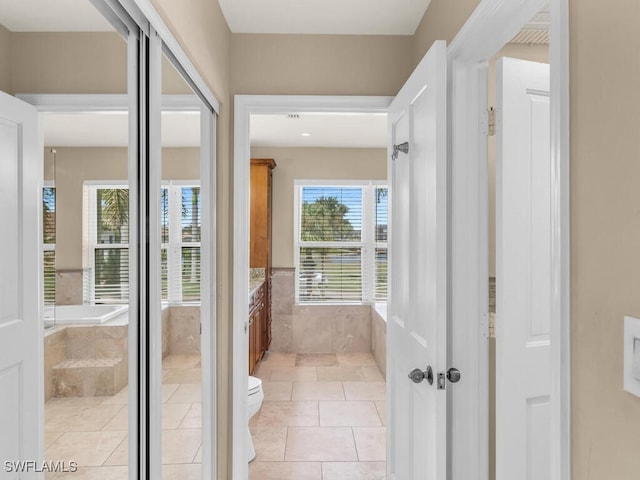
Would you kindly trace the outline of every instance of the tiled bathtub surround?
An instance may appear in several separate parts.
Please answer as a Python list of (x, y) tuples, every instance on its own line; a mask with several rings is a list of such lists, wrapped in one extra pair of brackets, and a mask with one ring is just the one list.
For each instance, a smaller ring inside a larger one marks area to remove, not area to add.
[(56, 282), (55, 287), (56, 305), (83, 305), (83, 271), (80, 269), (72, 269), (70, 270), (56, 270)]
[(294, 270), (290, 268), (277, 268), (273, 270), (272, 285), (272, 340), (270, 352), (324, 353), (369, 352), (375, 349), (379, 352), (380, 364), (384, 364), (380, 343), (384, 344), (381, 327), (378, 320), (372, 317), (372, 307), (368, 305), (295, 305)]
[(377, 366), (382, 374), (386, 379), (386, 327), (387, 323), (386, 318), (386, 304), (371, 305), (371, 351), (375, 359)]
[(272, 340), (270, 351), (275, 352), (320, 353), (369, 352), (371, 348), (371, 314), (369, 305), (294, 305), (294, 269), (274, 269), (272, 280)]
[[(44, 366), (45, 400), (55, 397), (80, 397), (114, 395), (127, 384), (128, 346), (128, 325), (70, 325), (56, 327), (46, 333), (44, 340), (45, 362)], [(163, 359), (169, 355), (200, 355), (200, 306), (173, 306), (162, 309)]]

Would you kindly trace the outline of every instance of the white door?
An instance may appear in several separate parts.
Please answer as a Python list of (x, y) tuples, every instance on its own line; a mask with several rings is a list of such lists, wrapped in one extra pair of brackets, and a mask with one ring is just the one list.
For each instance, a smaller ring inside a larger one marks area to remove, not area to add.
[[(438, 384), (449, 389), (446, 380), (438, 380), (438, 373), (446, 373), (447, 261), (446, 67), (446, 43), (438, 40), (430, 49), (389, 107), (390, 152), (389, 177), (391, 211), (389, 230), (389, 276), (387, 383), (388, 414), (388, 450), (387, 467), (389, 480), (442, 480), (446, 479), (447, 445), (446, 389), (438, 389)], [(426, 378), (416, 384), (407, 375), (416, 368), (417, 381), (429, 367), (433, 372), (433, 382)], [(397, 150), (399, 145), (406, 144), (407, 149)]]
[(2, 230), (0, 237), (0, 427), (0, 479), (37, 478), (32, 466), (29, 474), (15, 472), (18, 467), (13, 461), (42, 461), (44, 448), (42, 420), (44, 403), (42, 365), (42, 328), (40, 318), (41, 278), (40, 271), (41, 251), (40, 205), (42, 181), (42, 153), (39, 149), (37, 115), (33, 107), (0, 91), (0, 206), (0, 223)]
[(550, 479), (550, 425), (550, 323), (552, 291), (551, 224), (551, 189), (549, 65), (503, 57), (497, 64), (496, 250), (496, 480), (526, 479), (531, 480), (546, 480)]

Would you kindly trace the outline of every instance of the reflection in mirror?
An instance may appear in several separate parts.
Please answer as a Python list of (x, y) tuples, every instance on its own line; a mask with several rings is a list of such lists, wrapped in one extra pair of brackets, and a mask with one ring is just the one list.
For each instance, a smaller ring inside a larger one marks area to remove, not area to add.
[[(194, 95), (195, 107), (187, 108), (163, 108), (161, 122), (162, 172), (160, 234), (161, 238), (162, 340), (162, 472), (168, 478), (186, 478), (199, 479), (202, 475), (202, 371), (200, 329), (201, 221), (200, 156), (200, 119), (199, 102)], [(163, 55), (162, 92), (165, 97), (177, 94), (193, 95), (192, 91), (169, 60)]]
[(129, 352), (128, 267), (128, 159), (127, 42), (93, 6), (89, 0), (70, 2), (46, 2), (42, 0), (25, 0), (0, 11), (0, 36), (10, 42), (12, 54), (7, 65), (11, 81), (8, 85), (0, 74), (0, 88), (14, 94), (119, 94), (123, 104), (120, 112), (84, 112), (81, 107), (70, 107), (68, 112), (40, 114), (43, 135), (42, 246), (41, 276), (44, 332), (43, 337), (44, 421), (43, 432), (46, 460), (58, 466), (58, 471), (45, 478), (128, 478), (128, 365), (135, 352)]

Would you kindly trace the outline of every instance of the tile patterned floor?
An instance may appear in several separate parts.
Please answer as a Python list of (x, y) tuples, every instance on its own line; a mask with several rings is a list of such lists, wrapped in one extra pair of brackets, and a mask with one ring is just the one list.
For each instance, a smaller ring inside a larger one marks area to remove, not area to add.
[(249, 466), (250, 480), (385, 480), (386, 448), (385, 383), (372, 355), (367, 353), (347, 354), (294, 354), (272, 353), (265, 357), (255, 374), (263, 380), (264, 401), (262, 409), (249, 421), (257, 457)]
[[(128, 416), (127, 407), (129, 389), (125, 388), (116, 395), (107, 397), (65, 398), (54, 398), (45, 404), (45, 456), (48, 461), (76, 461), (80, 465), (76, 473), (58, 473), (45, 475), (47, 480), (126, 480), (128, 476)], [(172, 355), (163, 360), (162, 415), (162, 446), (163, 480), (200, 480), (201, 412), (200, 356)]]
[[(285, 354), (271, 353), (261, 362), (256, 375), (262, 379), (265, 398), (261, 410), (251, 419), (250, 426), (257, 455), (249, 467), (250, 480), (385, 480), (385, 382), (370, 354)], [(81, 465), (77, 473), (47, 474), (46, 480), (125, 480), (127, 476), (127, 394), (126, 388), (112, 397), (58, 398), (50, 400), (45, 407), (46, 459), (56, 461), (76, 461)], [(197, 356), (171, 355), (163, 361), (162, 420), (162, 446), (163, 480), (200, 480), (201, 408), (200, 361)]]

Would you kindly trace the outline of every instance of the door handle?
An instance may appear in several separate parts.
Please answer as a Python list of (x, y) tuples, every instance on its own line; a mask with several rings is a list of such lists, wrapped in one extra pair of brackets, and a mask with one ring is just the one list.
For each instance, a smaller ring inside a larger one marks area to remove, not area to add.
[(442, 372), (438, 372), (437, 385), (437, 390), (445, 390), (445, 385), (447, 379), (452, 383), (456, 383), (460, 381), (461, 377), (460, 371), (456, 368), (449, 368), (446, 373)]
[(427, 366), (426, 370), (422, 371), (421, 369), (417, 368), (414, 369), (409, 373), (408, 378), (412, 380), (415, 383), (421, 383), (425, 378), (430, 385), (432, 385), (434, 380), (432, 366)]
[(446, 374), (447, 379), (452, 383), (456, 383), (461, 379), (461, 375), (460, 371), (456, 368), (449, 368)]

